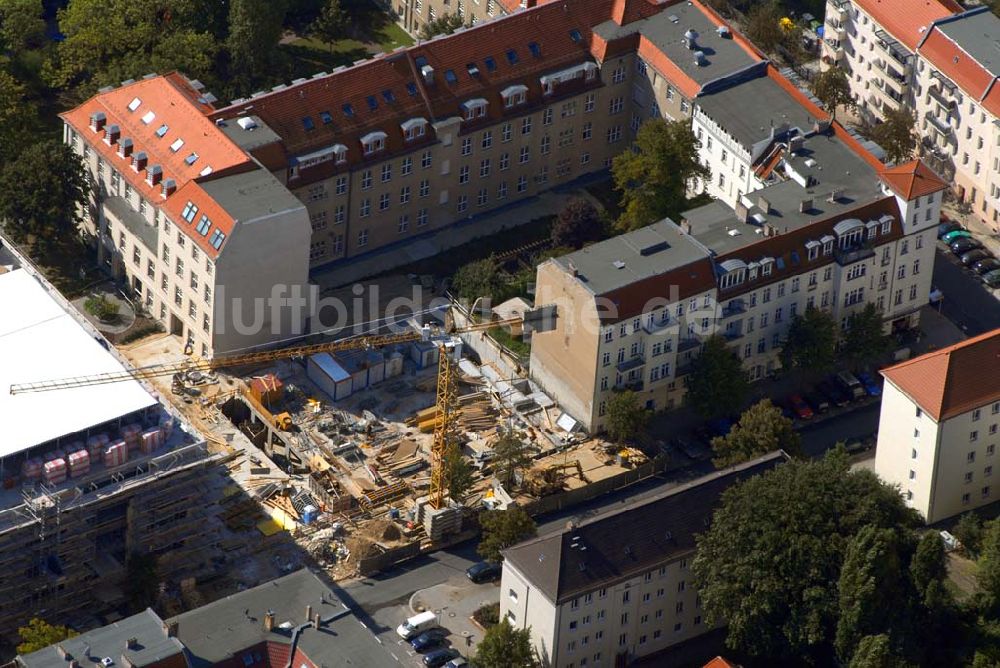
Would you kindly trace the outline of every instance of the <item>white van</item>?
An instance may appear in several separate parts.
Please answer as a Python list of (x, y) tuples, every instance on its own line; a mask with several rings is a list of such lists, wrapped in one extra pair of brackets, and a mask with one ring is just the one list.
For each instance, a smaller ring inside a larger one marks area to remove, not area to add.
[(438, 627), (438, 619), (437, 614), (432, 611), (426, 611), (409, 618), (397, 628), (397, 634), (405, 640), (409, 640), (426, 631)]

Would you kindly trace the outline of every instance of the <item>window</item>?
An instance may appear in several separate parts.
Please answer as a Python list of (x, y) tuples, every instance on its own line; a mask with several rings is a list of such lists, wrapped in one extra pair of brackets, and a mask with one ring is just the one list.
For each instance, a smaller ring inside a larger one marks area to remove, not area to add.
[(404, 176), (409, 175), (412, 171), (412, 157), (406, 157), (401, 161), (400, 170), (401, 175)]
[(346, 217), (346, 206), (342, 204), (335, 207), (334, 212), (334, 224), (344, 224)]
[(341, 176), (336, 179), (335, 191), (337, 195), (344, 195), (347, 191), (347, 176)]
[(429, 180), (424, 179), (420, 181), (419, 188), (419, 197), (424, 198), (428, 196), (430, 191)]
[(386, 163), (382, 165), (381, 172), (381, 180), (383, 183), (387, 182), (391, 180), (392, 172), (392, 167), (391, 163)]
[(508, 186), (505, 180), (498, 185), (497, 196), (498, 199), (502, 200), (506, 198), (508, 193)]
[(370, 169), (367, 169), (362, 172), (361, 186), (363, 190), (371, 189), (373, 181), (372, 177), (372, 173)]
[(607, 130), (607, 143), (616, 143), (622, 139), (622, 132), (620, 124), (612, 127)]
[(489, 159), (481, 160), (480, 171), (480, 178), (484, 178), (488, 176), (490, 172), (490, 166), (491, 162)]
[(478, 193), (477, 198), (477, 206), (481, 207), (486, 205), (488, 200), (488, 192), (486, 188), (482, 188)]
[(405, 204), (409, 202), (411, 193), (411, 189), (410, 186), (403, 186), (400, 191), (400, 204)]
[(191, 223), (198, 211), (198, 206), (193, 203), (188, 201), (182, 211), (182, 217), (186, 222)]
[(418, 210), (417, 217), (417, 226), (420, 227), (426, 226), (428, 223), (428, 211), (425, 207)]
[(468, 183), (469, 179), (470, 169), (468, 165), (465, 165), (460, 168), (458, 180), (459, 184), (464, 184)]
[(367, 245), (368, 241), (368, 228), (359, 231), (357, 242), (358, 247), (363, 247)]
[(432, 164), (432, 153), (428, 150), (423, 153), (421, 160), (421, 167), (424, 169), (430, 168)]
[(363, 198), (360, 204), (359, 211), (359, 216), (363, 218), (369, 216), (371, 212), (371, 201), (367, 198)]
[(379, 204), (379, 211), (384, 211), (389, 209), (390, 205), (390, 196), (387, 192), (380, 195)]
[(624, 102), (623, 97), (619, 96), (611, 99), (609, 103), (609, 114), (613, 115), (619, 113), (623, 110), (623, 106)]
[(527, 135), (531, 133), (532, 129), (532, 118), (529, 116), (522, 119), (522, 124), (521, 131), (522, 135)]
[(524, 174), (518, 177), (517, 188), (517, 192), (520, 193), (526, 192), (527, 188), (527, 178)]
[(223, 244), (226, 237), (226, 235), (219, 230), (217, 228), (213, 233), (210, 239), (210, 244), (217, 250), (219, 250)]
[(612, 76), (612, 82), (615, 84), (619, 84), (625, 82), (625, 70), (624, 65), (619, 64), (617, 68), (613, 71)]
[(541, 141), (540, 150), (541, 155), (546, 155), (550, 153), (551, 143), (551, 139), (548, 135), (544, 135)]
[(472, 152), (472, 139), (467, 137), (462, 139), (461, 154), (463, 156), (469, 156)]
[(468, 197), (465, 195), (463, 195), (458, 198), (457, 209), (458, 212), (461, 213), (466, 211), (468, 207)]
[(592, 138), (592, 123), (587, 121), (582, 127), (582, 140), (587, 141)]
[(500, 155), (499, 162), (499, 169), (502, 171), (507, 170), (509, 167), (510, 157), (509, 159), (509, 154), (505, 152)]
[(491, 148), (492, 144), (492, 131), (488, 130), (483, 133), (482, 137), (481, 144), (482, 149), (487, 149)]
[(543, 125), (550, 125), (553, 121), (553, 111), (551, 107), (546, 109), (543, 113), (542, 121)]
[(530, 147), (526, 146), (522, 146), (520, 150), (519, 160), (519, 164), (526, 164), (530, 159)]

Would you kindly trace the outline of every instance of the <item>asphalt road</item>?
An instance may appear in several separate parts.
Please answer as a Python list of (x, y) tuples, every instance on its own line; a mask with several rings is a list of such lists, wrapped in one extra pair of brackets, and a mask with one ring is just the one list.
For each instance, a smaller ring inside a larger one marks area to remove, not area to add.
[(939, 243), (934, 266), (933, 284), (945, 294), (941, 309), (942, 314), (958, 326), (969, 336), (974, 336), (1000, 327), (1000, 300), (980, 281), (961, 265), (957, 258)]

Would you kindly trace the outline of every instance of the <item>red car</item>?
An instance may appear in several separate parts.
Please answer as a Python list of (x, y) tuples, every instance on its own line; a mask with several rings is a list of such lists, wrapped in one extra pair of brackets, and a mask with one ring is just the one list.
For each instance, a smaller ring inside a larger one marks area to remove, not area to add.
[(789, 405), (797, 417), (804, 420), (811, 419), (814, 415), (812, 408), (807, 404), (801, 395), (797, 394), (793, 394), (788, 399)]

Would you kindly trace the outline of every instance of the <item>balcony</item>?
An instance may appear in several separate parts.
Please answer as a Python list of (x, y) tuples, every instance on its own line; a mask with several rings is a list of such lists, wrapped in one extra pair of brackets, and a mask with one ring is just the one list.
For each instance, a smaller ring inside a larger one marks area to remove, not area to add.
[(723, 308), (721, 314), (723, 319), (726, 319), (735, 315), (741, 314), (746, 312), (746, 304), (744, 299), (734, 299), (727, 303)]
[(617, 372), (625, 373), (631, 370), (644, 366), (645, 360), (643, 355), (636, 355), (622, 362), (619, 362), (616, 366)]
[(845, 267), (854, 263), (868, 259), (875, 256), (875, 252), (872, 248), (865, 246), (858, 247), (856, 246), (848, 249), (835, 249), (834, 254), (835, 260), (840, 267)]
[(823, 57), (824, 61), (831, 65), (837, 63), (842, 62), (845, 58), (845, 50), (841, 41), (836, 39), (827, 37), (822, 40), (823, 48)]
[(953, 127), (948, 123), (939, 119), (935, 115), (930, 112), (926, 112), (924, 117), (925, 119), (931, 127), (944, 137), (950, 137), (953, 133)]
[(886, 32), (880, 29), (876, 34), (875, 44), (879, 50), (901, 65), (905, 68), (909, 68), (912, 58), (912, 54)]
[(685, 338), (681, 338), (678, 342), (677, 348), (678, 354), (697, 348), (702, 344), (698, 338), (692, 336)]
[(659, 334), (674, 327), (676, 323), (672, 323), (669, 319), (664, 320), (662, 319), (650, 321), (646, 319), (643, 325), (643, 331), (648, 334)]
[(907, 75), (898, 71), (886, 61), (881, 59), (875, 62), (877, 66), (884, 74), (883, 80), (885, 85), (889, 86), (895, 90), (901, 97), (905, 94), (909, 83)]
[(955, 100), (946, 95), (945, 90), (943, 86), (930, 86), (928, 89), (928, 96), (940, 106), (946, 115), (956, 108), (957, 104)]

